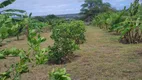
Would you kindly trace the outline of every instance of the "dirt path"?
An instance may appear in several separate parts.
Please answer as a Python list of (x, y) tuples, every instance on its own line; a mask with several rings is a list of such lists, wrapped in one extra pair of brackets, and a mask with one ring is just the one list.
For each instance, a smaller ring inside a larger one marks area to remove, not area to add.
[[(87, 27), (86, 38), (87, 40), (85, 44), (81, 45), (81, 50), (75, 52), (75, 54), (79, 55), (80, 57), (70, 63), (68, 63), (64, 65), (41, 65), (34, 68), (28, 73), (22, 75), (22, 80), (48, 80), (48, 76), (47, 76), (49, 72), (50, 71), (54, 68), (60, 67), (64, 67), (66, 68), (68, 73), (71, 74), (72, 79), (75, 80), (142, 80), (142, 44), (133, 44), (127, 45), (119, 43), (118, 40), (119, 37), (115, 35), (111, 35), (111, 34), (100, 29), (95, 27)], [(16, 47), (26, 49), (27, 47), (26, 39), (21, 41), (16, 41), (7, 45), (6, 44), (3, 48), (15, 46)], [(2, 70), (3, 64), (9, 64), (15, 61), (13, 58), (11, 59), (12, 58), (5, 60), (0, 60), (0, 73)], [(50, 33), (41, 34), (47, 38), (47, 42), (42, 45), (44, 47), (48, 46), (53, 44), (53, 42), (50, 38), (49, 40)]]

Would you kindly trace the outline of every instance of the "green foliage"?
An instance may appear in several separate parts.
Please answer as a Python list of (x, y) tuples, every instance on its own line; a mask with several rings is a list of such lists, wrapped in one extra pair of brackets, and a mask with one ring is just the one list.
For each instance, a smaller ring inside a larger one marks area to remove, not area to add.
[(4, 55), (3, 58), (4, 58), (9, 55), (16, 56), (20, 57), (20, 62), (15, 64), (12, 64), (10, 68), (6, 71), (4, 73), (0, 74), (0, 78), (2, 78), (0, 80), (2, 79), (3, 80), (8, 80), (6, 79), (11, 78), (11, 74), (15, 75), (13, 77), (14, 80), (19, 80), (19, 78), (21, 74), (30, 71), (28, 69), (28, 65), (26, 63), (30, 61), (29, 57), (30, 56), (26, 55), (25, 51), (19, 49), (13, 48), (11, 49), (6, 49), (1, 51), (0, 54), (0, 55)]
[(60, 18), (53, 14), (49, 15), (48, 15), (44, 18), (47, 20), (53, 19), (57, 19)]
[[(1, 41), (0, 39), (0, 45), (2, 45), (2, 41), (6, 38), (12, 35), (14, 35), (10, 33), (14, 33), (13, 32), (12, 28), (15, 27), (17, 28), (13, 28), (15, 29), (19, 29), (17, 30), (13, 30), (17, 32), (15, 33), (14, 34), (16, 34), (18, 40), (19, 38), (19, 33), (22, 32), (18, 30), (23, 28), (19, 27), (19, 25), (17, 26), (17, 23), (14, 23), (19, 21), (17, 21), (12, 17), (15, 16), (20, 19), (23, 19), (24, 15), (26, 12), (27, 11), (16, 9), (8, 9), (6, 10), (0, 11), (0, 20), (1, 18), (0, 23), (0, 31), (1, 29), (0, 33), (0, 37)], [(5, 7), (11, 4), (17, 0), (4, 0), (4, 1), (0, 3), (0, 9)]]
[(14, 75), (14, 80), (20, 80), (21, 73), (22, 74), (28, 72), (29, 70), (27, 63), (30, 61), (29, 55), (23, 54), (21, 54), (20, 57), (20, 62), (12, 65), (13, 67), (13, 72), (12, 72)]
[(55, 70), (53, 68), (52, 72), (49, 73), (49, 80), (71, 80), (70, 75), (66, 73), (66, 69), (64, 67), (63, 69), (59, 69)]
[(75, 43), (78, 44), (84, 43), (86, 41), (85, 36), (85, 31), (86, 33), (85, 26), (85, 25), (83, 21), (71, 21), (70, 24), (71, 31), (70, 38), (71, 36), (74, 41), (75, 39)]
[(5, 49), (0, 51), (0, 59), (6, 58), (6, 57), (10, 55), (14, 56), (18, 56), (22, 53), (23, 55), (25, 52), (25, 51), (20, 49), (14, 48), (10, 48), (12, 49)]
[[(26, 12), (27, 11), (16, 9), (9, 9), (1, 11), (0, 10), (0, 15), (3, 14), (4, 14), (11, 17), (15, 16), (19, 18), (22, 18)], [(4, 1), (0, 3), (0, 9), (5, 7), (11, 4), (17, 0), (4, 0)]]
[(85, 15), (83, 16), (85, 20), (90, 21), (91, 21), (93, 17), (99, 13), (110, 11), (115, 11), (110, 7), (112, 6), (108, 3), (103, 3), (103, 1), (101, 0), (85, 0), (84, 4), (82, 4), (81, 14)]
[(40, 34), (37, 34), (36, 30), (35, 29), (31, 29), (29, 28), (28, 42), (28, 44), (34, 52), (34, 53), (36, 60), (36, 64), (42, 64), (46, 63), (48, 59), (47, 60), (47, 55), (44, 53), (46, 53), (48, 49), (47, 48), (41, 49), (40, 45), (42, 45), (40, 44), (46, 41), (46, 38), (40, 36)]
[(140, 22), (142, 19), (139, 17), (142, 15), (139, 14), (140, 8), (139, 0), (135, 0), (133, 4), (132, 3), (129, 9), (128, 10), (128, 14), (127, 12), (128, 16), (126, 17), (126, 21), (125, 19), (124, 23), (122, 23), (123, 29), (121, 32), (120, 42), (125, 43), (137, 43), (142, 42), (142, 34), (141, 36), (142, 32), (142, 26)]
[(56, 21), (60, 19), (60, 18), (54, 15), (48, 15), (45, 17), (46, 21), (50, 24), (48, 25), (53, 25), (55, 23), (51, 21), (57, 20)]
[(58, 63), (63, 63), (66, 56), (69, 56), (67, 55), (74, 53), (72, 52), (79, 49), (78, 43), (82, 41), (83, 43), (85, 40), (85, 35), (84, 37), (85, 28), (83, 22), (79, 21), (73, 21), (69, 23), (64, 23), (57, 26), (53, 28), (51, 37), (54, 41), (54, 45), (51, 47), (50, 45), (49, 49), (48, 58), (49, 62), (55, 63), (60, 64)]
[(104, 29), (110, 31), (118, 31), (119, 28), (118, 28), (121, 23), (125, 20), (122, 16), (124, 13), (124, 11), (120, 12), (118, 12), (116, 13), (112, 12), (108, 12), (102, 13), (98, 15), (93, 19), (92, 24), (101, 28), (102, 29)]
[(27, 11), (16, 9), (8, 9), (6, 10), (1, 11), (4, 12), (16, 12), (25, 13)]
[(0, 8), (3, 8), (11, 4), (17, 0), (4, 0), (4, 1), (0, 3)]
[(45, 21), (48, 25), (51, 31), (53, 28), (54, 27), (62, 23), (66, 22), (66, 20), (62, 18), (56, 17), (58, 16), (51, 14), (53, 15), (49, 15), (45, 16), (47, 17), (37, 16), (32, 19), (34, 19), (40, 22), (44, 22), (45, 24)]
[(6, 71), (4, 73), (0, 74), (0, 80), (8, 80), (6, 79), (11, 78), (12, 80), (12, 78), (11, 74), (15, 75), (13, 76), (13, 80), (19, 80), (20, 78), (20, 76), (21, 74), (29, 71), (27, 63), (28, 62), (30, 61), (29, 57), (30, 56), (26, 54), (25, 51), (22, 51), (18, 53), (18, 50), (14, 48), (12, 49), (3, 51), (4, 55), (8, 55), (12, 54), (13, 56), (13, 54), (17, 56), (17, 54), (20, 58), (20, 62), (16, 63), (17, 64), (12, 64), (10, 68)]
[[(21, 75), (24, 73), (28, 72), (29, 70), (29, 66), (28, 66), (29, 64), (34, 65), (34, 60), (36, 63), (37, 64), (43, 64), (47, 62), (47, 55), (44, 53), (46, 53), (48, 49), (44, 48), (42, 49), (40, 48), (40, 44), (46, 40), (45, 38), (40, 36), (40, 35), (41, 34), (36, 32), (36, 28), (32, 28), (34, 27), (29, 27), (28, 30), (29, 34), (28, 35), (28, 40), (27, 38), (28, 42), (29, 46), (30, 46), (27, 52), (26, 51), (14, 48), (10, 49), (5, 49), (1, 51), (0, 52), (0, 59), (6, 58), (6, 57), (11, 55), (13, 56), (20, 57), (20, 61), (18, 63), (14, 64), (12, 64), (10, 68), (6, 71), (4, 73), (0, 74), (0, 80), (5, 80), (9, 79), (14, 80), (19, 80), (21, 79)], [(24, 22), (25, 25), (23, 26), (27, 26), (28, 23), (29, 25), (29, 26), (31, 25), (30, 20), (31, 20), (30, 16), (26, 18), (25, 18), (23, 22)], [(31, 54), (32, 52), (35, 55), (34, 58), (29, 57)]]
[(37, 17), (32, 18), (41, 22), (46, 22), (46, 19), (40, 16), (35, 16)]
[(44, 22), (41, 22), (35, 19), (31, 19), (30, 21), (31, 21), (29, 25), (31, 29), (32, 28), (38, 30), (40, 33), (41, 29), (42, 29), (48, 26), (48, 24)]
[[(16, 35), (17, 37), (17, 39), (19, 39), (19, 35), (22, 31), (23, 28), (22, 28), (20, 24), (22, 22), (20, 22), (13, 18), (12, 16), (17, 16), (17, 18), (22, 19), (20, 21), (22, 20), (24, 15), (22, 15), (26, 12), (24, 10), (12, 9), (8, 9), (6, 10), (0, 11), (0, 44), (2, 47), (2, 41), (8, 37), (11, 36), (15, 35), (14, 36)], [(7, 6), (15, 1), (16, 0), (6, 0), (1, 3), (0, 4), (0, 8), (5, 8), (3, 7)]]
[(3, 40), (9, 36), (9, 33), (8, 33), (11, 28), (13, 24), (12, 23), (12, 19), (5, 15), (0, 15), (0, 44), (1, 44)]
[(141, 22), (142, 18), (140, 12), (141, 14), (141, 3), (140, 5), (139, 0), (135, 0), (127, 10), (126, 11), (126, 7), (123, 8), (125, 9), (120, 12), (114, 13), (104, 13), (100, 14), (94, 18), (93, 23), (94, 24), (100, 27), (101, 28), (109, 30), (107, 31), (115, 32), (120, 34), (120, 42), (128, 44), (133, 43), (137, 43), (142, 42), (142, 24)]
[(55, 27), (61, 24), (66, 22), (66, 20), (62, 18), (56, 17), (58, 16), (51, 14), (53, 15), (47, 15), (45, 18), (46, 22), (49, 24), (50, 28), (51, 31), (54, 27)]
[(6, 79), (10, 78), (10, 74), (12, 71), (12, 65), (9, 69), (1, 74), (0, 75), (0, 80), (8, 80)]
[(66, 22), (65, 19), (59, 18), (55, 19), (51, 19), (46, 22), (50, 25), (50, 30), (51, 30), (55, 27), (61, 24)]
[(68, 24), (64, 23), (65, 24), (62, 24), (57, 27), (53, 29), (53, 32), (51, 38), (55, 41), (54, 46), (50, 47), (49, 48), (50, 52), (49, 50), (48, 56), (49, 62), (56, 63), (62, 63), (64, 59), (63, 58), (69, 54), (70, 54), (74, 51), (78, 49), (78, 45), (74, 43), (76, 42), (71, 38), (70, 37), (71, 32), (69, 28)]
[(46, 48), (45, 48), (41, 50), (40, 51), (39, 53), (35, 55), (36, 60), (36, 64), (43, 64), (47, 63), (48, 59), (46, 54), (44, 53), (47, 53), (48, 49)]
[[(110, 13), (112, 17), (113, 13), (112, 15), (112, 12), (106, 12), (108, 13), (103, 13), (96, 16), (93, 20), (92, 24), (97, 26), (101, 28), (102, 30), (102, 28), (105, 29), (109, 29), (109, 28), (108, 24), (109, 26), (113, 20), (111, 19), (114, 19), (110, 17)], [(113, 17), (114, 17), (115, 16), (113, 16)]]

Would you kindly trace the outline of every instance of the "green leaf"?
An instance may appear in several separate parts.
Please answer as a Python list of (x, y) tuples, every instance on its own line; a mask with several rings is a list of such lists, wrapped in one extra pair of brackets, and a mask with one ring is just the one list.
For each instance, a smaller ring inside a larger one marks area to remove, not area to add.
[(27, 11), (16, 9), (8, 9), (6, 10), (1, 11), (4, 12), (14, 12), (25, 13)]
[(5, 55), (0, 53), (0, 59), (5, 59)]
[(17, 0), (5, 0), (1, 3), (0, 4), (0, 8), (3, 8), (11, 4)]

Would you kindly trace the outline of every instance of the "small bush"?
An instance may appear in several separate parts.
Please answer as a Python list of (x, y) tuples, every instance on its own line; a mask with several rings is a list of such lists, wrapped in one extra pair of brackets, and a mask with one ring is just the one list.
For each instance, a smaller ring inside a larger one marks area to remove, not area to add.
[(85, 25), (83, 21), (71, 21), (70, 25), (71, 29), (72, 36), (71, 37), (75, 40), (76, 44), (80, 44), (85, 42), (86, 38), (85, 40), (85, 34), (86, 30), (85, 29)]
[(48, 58), (49, 62), (55, 63), (58, 64), (63, 63), (66, 58), (68, 55), (74, 53), (72, 52), (79, 49), (78, 43), (79, 44), (80, 41), (84, 42), (85, 40), (84, 31), (85, 33), (85, 28), (83, 24), (83, 22), (79, 21), (72, 21), (72, 22), (60, 24), (60, 25), (53, 28), (51, 37), (54, 41), (55, 42), (53, 46), (51, 47), (50, 45), (49, 49)]

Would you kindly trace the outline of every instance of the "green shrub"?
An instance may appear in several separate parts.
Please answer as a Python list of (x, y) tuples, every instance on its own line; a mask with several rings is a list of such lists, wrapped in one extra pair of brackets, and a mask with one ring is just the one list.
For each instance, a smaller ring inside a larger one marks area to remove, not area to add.
[(48, 56), (49, 61), (53, 63), (61, 63), (63, 62), (63, 58), (69, 54), (74, 53), (72, 52), (78, 49), (78, 45), (74, 43), (76, 42), (72, 39), (71, 35), (72, 35), (70, 27), (71, 26), (67, 23), (63, 23), (65, 24), (62, 24), (56, 27), (52, 30), (52, 34), (51, 37), (54, 41), (55, 42), (53, 46), (51, 47), (49, 47), (49, 51)]
[(53, 28), (51, 37), (54, 41), (54, 45), (51, 47), (50, 45), (49, 48), (48, 58), (49, 62), (50, 62), (58, 64), (63, 63), (67, 56), (73, 53), (73, 51), (78, 50), (79, 48), (78, 44), (82, 41), (83, 43), (85, 40), (85, 35), (84, 37), (85, 28), (83, 22), (79, 21), (74, 21), (67, 23), (63, 23)]
[(71, 37), (75, 40), (76, 44), (80, 44), (85, 42), (86, 38), (85, 40), (85, 34), (86, 30), (85, 29), (85, 25), (83, 21), (71, 21), (70, 26), (72, 35), (71, 33)]
[(59, 18), (54, 18), (56, 19), (51, 19), (46, 22), (50, 25), (50, 30), (51, 30), (55, 27), (61, 24), (66, 22), (65, 19)]
[(142, 42), (142, 27), (141, 20), (142, 20), (140, 12), (141, 11), (140, 7), (141, 3), (140, 5), (139, 0), (135, 0), (130, 6), (131, 7), (127, 10), (128, 14), (126, 15), (128, 15), (123, 23), (122, 22), (121, 33), (120, 42), (122, 43), (129, 44), (134, 43), (138, 43)]

